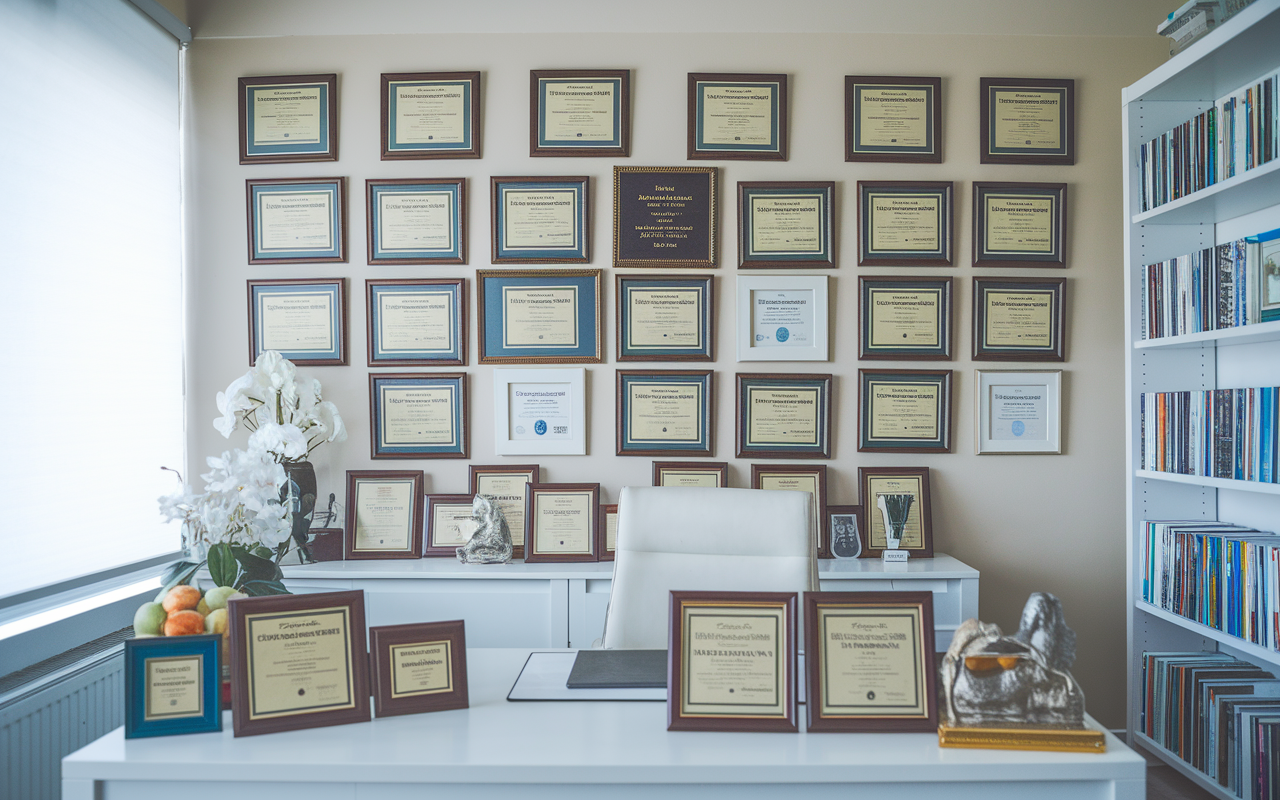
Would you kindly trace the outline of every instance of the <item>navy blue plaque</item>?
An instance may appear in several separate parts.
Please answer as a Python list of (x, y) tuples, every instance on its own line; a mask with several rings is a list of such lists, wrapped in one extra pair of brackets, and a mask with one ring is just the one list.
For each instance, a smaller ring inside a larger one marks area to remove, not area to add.
[(696, 167), (614, 167), (614, 267), (717, 267), (716, 207), (717, 197), (717, 169)]

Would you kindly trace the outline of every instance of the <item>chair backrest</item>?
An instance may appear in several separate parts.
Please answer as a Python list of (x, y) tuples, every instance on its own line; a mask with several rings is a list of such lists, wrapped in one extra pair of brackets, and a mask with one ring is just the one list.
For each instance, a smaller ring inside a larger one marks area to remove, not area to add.
[(625, 487), (619, 496), (614, 575), (603, 640), (604, 648), (666, 649), (670, 591), (811, 591), (817, 589), (815, 520), (811, 520), (811, 498), (806, 492), (794, 491), (677, 487)]

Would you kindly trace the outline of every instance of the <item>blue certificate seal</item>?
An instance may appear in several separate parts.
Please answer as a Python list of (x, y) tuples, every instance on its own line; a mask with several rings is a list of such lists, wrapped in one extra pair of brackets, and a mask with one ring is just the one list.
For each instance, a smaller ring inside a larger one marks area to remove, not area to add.
[(779, 327), (775, 334), (775, 339), (780, 343), (785, 342), (790, 338), (790, 333), (786, 327)]
[(1025, 433), (1026, 427), (1024, 423), (1020, 420), (1016, 420), (1012, 422), (1012, 433), (1016, 436), (1020, 436)]
[(538, 420), (534, 426), (534, 431), (538, 436), (544, 435), (547, 431), (547, 424), (542, 420)]

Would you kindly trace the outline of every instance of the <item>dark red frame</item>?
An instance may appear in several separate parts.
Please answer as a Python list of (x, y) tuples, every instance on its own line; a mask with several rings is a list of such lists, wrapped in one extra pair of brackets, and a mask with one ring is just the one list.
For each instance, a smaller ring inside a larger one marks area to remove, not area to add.
[[(595, 562), (599, 560), (598, 542), (601, 536), (599, 528), (602, 517), (600, 510), (600, 483), (532, 483), (527, 485), (525, 507), (525, 539), (524, 558), (526, 563), (554, 563)], [(534, 511), (537, 495), (542, 492), (551, 493), (578, 492), (585, 491), (592, 493), (592, 509), (588, 515), (591, 527), (588, 533), (588, 539), (592, 552), (588, 554), (538, 554), (535, 548), (535, 520)]]
[[(468, 708), (469, 702), (467, 678), (465, 630), (464, 620), (371, 627), (369, 631), (371, 676), (375, 715), (380, 717)], [(391, 646), (449, 640), (451, 667), (454, 687), (451, 691), (414, 697), (391, 698), (392, 684), (390, 650)]]
[(933, 558), (933, 536), (930, 491), (930, 467), (882, 467), (876, 468), (858, 467), (859, 498), (863, 513), (859, 520), (860, 534), (864, 544), (860, 558), (880, 558), (883, 550), (871, 548), (870, 538), (872, 529), (869, 514), (879, 512), (874, 503), (869, 501), (869, 480), (874, 477), (891, 476), (919, 477), (921, 481), (921, 535), (924, 547), (917, 550), (903, 548), (911, 558)]
[[(495, 465), (482, 465), (470, 464), (469, 469), (469, 490), (472, 495), (479, 494), (479, 477), (484, 474), (516, 475), (526, 473), (530, 475), (530, 479), (525, 484), (536, 484), (541, 482), (541, 470), (539, 464)], [(511, 532), (513, 539), (513, 558), (524, 558), (525, 544), (515, 544), (514, 540), (517, 535), (521, 536), (523, 542), (524, 530), (523, 524), (518, 532), (512, 527)], [(508, 520), (509, 528), (512, 523)]]
[(728, 462), (693, 462), (653, 461), (652, 486), (662, 486), (661, 477), (663, 471), (669, 469), (679, 471), (685, 470), (711, 472), (719, 472), (721, 485), (716, 488), (728, 488), (729, 482)]
[(429, 558), (436, 557), (455, 557), (457, 545), (449, 545), (439, 546), (434, 544), (434, 508), (438, 505), (466, 505), (470, 507), (474, 500), (474, 495), (468, 494), (451, 495), (441, 494), (426, 495), (425, 524), (423, 538), (423, 557)]
[[(422, 528), (424, 516), (422, 509), (422, 499), (425, 495), (425, 475), (423, 471), (365, 470), (347, 470), (346, 475), (346, 513), (344, 523), (343, 548), (344, 560), (415, 559), (422, 557), (423, 532)], [(355, 493), (358, 480), (380, 478), (410, 479), (414, 482), (413, 497), (416, 508), (410, 510), (412, 530), (410, 548), (406, 551), (354, 551), (354, 542), (356, 518)]]

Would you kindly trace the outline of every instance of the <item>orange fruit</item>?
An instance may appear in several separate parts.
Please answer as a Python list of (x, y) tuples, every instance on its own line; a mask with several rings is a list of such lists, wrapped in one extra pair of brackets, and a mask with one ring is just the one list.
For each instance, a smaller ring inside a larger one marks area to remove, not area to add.
[(177, 611), (195, 609), (202, 598), (201, 593), (198, 588), (188, 585), (178, 585), (171, 589), (162, 602), (164, 610), (171, 616)]
[(204, 618), (197, 612), (193, 610), (178, 610), (169, 615), (164, 625), (164, 636), (178, 636), (198, 634), (203, 634), (205, 630)]

